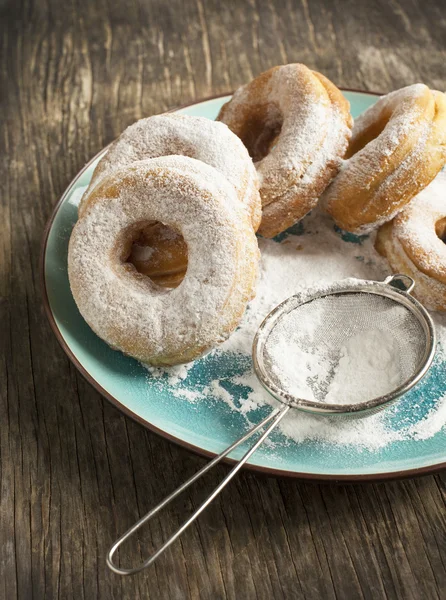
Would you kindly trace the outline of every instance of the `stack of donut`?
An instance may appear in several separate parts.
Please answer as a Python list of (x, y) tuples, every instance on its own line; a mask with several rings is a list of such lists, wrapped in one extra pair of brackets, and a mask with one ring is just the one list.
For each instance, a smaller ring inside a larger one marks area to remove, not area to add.
[[(261, 180), (262, 220), (259, 231), (263, 236), (272, 237), (304, 216), (319, 200), (341, 229), (357, 234), (367, 234), (379, 229), (375, 247), (388, 261), (393, 271), (410, 275), (416, 281), (415, 294), (428, 308), (446, 311), (446, 177), (436, 184), (436, 200), (432, 200), (432, 191), (420, 194), (436, 177), (446, 162), (446, 95), (421, 84), (411, 85), (382, 97), (355, 121), (350, 141), (350, 118), (348, 106), (337, 88), (322, 75), (310, 71), (301, 65), (272, 68), (238, 91), (222, 109), (219, 116), (245, 143), (255, 163)], [(326, 93), (321, 95), (321, 85)]]
[[(419, 83), (384, 96), (353, 123), (347, 100), (328, 78), (297, 63), (270, 69), (236, 91), (229, 102), (224, 105), (215, 121), (169, 113), (144, 119), (129, 127), (111, 146), (97, 166), (79, 207), (79, 219), (71, 236), (68, 261), (71, 289), (81, 313), (96, 333), (112, 346), (148, 364), (169, 365), (193, 360), (227, 338), (240, 321), (248, 301), (254, 296), (258, 261), (256, 233), (272, 238), (304, 217), (319, 202), (340, 228), (360, 235), (379, 228), (376, 248), (387, 257), (392, 268), (416, 278), (420, 270), (424, 284), (417, 286), (419, 298), (433, 308), (446, 309), (446, 255), (441, 238), (446, 230), (446, 212), (441, 202), (431, 203), (420, 192), (435, 178), (446, 162), (446, 96)], [(424, 214), (421, 238), (416, 243), (408, 244)], [(431, 278), (436, 284), (435, 292), (424, 293)], [(433, 247), (437, 251), (434, 268), (431, 259)]]
[[(258, 177), (246, 149), (237, 137), (222, 124), (200, 117), (191, 117), (171, 113), (143, 119), (128, 127), (110, 147), (95, 169), (91, 182), (79, 205), (79, 217), (83, 216), (92, 193), (101, 182), (116, 171), (121, 170), (138, 161), (166, 156), (179, 155), (195, 159), (214, 167), (219, 173), (233, 185), (236, 195), (244, 206), (252, 223), (254, 231), (258, 229), (261, 217), (261, 208), (258, 187)], [(176, 287), (183, 279), (187, 265), (187, 247), (182, 236), (177, 232), (159, 223), (151, 223), (141, 229), (139, 237), (134, 243), (130, 259), (139, 272), (146, 275), (159, 285), (169, 287)]]
[(223, 124), (199, 117), (166, 114), (142, 120), (129, 127), (111, 147), (96, 167), (92, 180), (79, 205), (79, 219), (71, 235), (68, 259), (68, 271), (73, 296), (82, 315), (94, 331), (111, 346), (147, 364), (168, 365), (191, 361), (226, 339), (239, 323), (248, 302), (254, 297), (259, 255), (255, 232), (259, 225), (261, 212), (256, 171), (242, 142)]

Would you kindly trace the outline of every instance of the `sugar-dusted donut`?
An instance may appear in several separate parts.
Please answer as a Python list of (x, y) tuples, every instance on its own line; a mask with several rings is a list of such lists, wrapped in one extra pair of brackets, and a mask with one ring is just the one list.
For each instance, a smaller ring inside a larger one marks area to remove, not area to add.
[(272, 68), (235, 92), (231, 100), (222, 107), (218, 117), (244, 142), (255, 164), (260, 177), (263, 212), (259, 233), (266, 237), (273, 237), (305, 216), (315, 205), (319, 197), (339, 169), (351, 132), (352, 121), (349, 111), (349, 104), (338, 89), (324, 76), (300, 64), (290, 64)]
[(352, 137), (344, 165), (324, 195), (325, 205), (339, 227), (354, 233), (366, 233), (392, 219), (414, 196), (431, 182), (446, 162), (446, 96), (441, 92), (431, 90), (424, 84), (416, 84), (401, 89), (382, 97), (355, 121)]
[(261, 220), (261, 204), (258, 188), (259, 184), (255, 168), (244, 145), (225, 125), (203, 117), (196, 117), (172, 113), (167, 113), (142, 119), (129, 126), (111, 146), (96, 167), (91, 181), (79, 205), (79, 215), (82, 216), (91, 193), (103, 178), (117, 170), (139, 160), (170, 155), (182, 155), (200, 160), (217, 169), (234, 187), (241, 202), (251, 217), (253, 229), (257, 230)]
[[(135, 162), (102, 179), (90, 196), (87, 209), (74, 227), (70, 240), (68, 256), (68, 273), (73, 296), (82, 315), (94, 331), (111, 346), (145, 363), (156, 365), (171, 365), (193, 360), (227, 338), (240, 321), (248, 301), (254, 296), (259, 256), (256, 238), (249, 218), (230, 183), (214, 168), (198, 160), (181, 156), (168, 156)], [(139, 273), (127, 260), (133, 243), (142, 230), (154, 222), (163, 223), (183, 235), (188, 251), (188, 265), (185, 277), (177, 289), (168, 290), (160, 287), (147, 277)]]
[(426, 307), (435, 310), (446, 311), (446, 172), (441, 172), (434, 181), (417, 196), (413, 201), (390, 222), (386, 223), (379, 229), (376, 239), (375, 246), (379, 253), (386, 257), (393, 271), (406, 274), (413, 278), (416, 284), (413, 293)]

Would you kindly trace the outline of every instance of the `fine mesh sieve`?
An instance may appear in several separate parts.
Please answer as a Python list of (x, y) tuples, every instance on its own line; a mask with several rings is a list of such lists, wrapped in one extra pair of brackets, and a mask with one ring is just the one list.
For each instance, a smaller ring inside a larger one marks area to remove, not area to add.
[[(257, 376), (266, 389), (280, 401), (295, 408), (315, 413), (361, 416), (372, 410), (378, 410), (407, 391), (425, 374), (431, 363), (435, 348), (435, 334), (432, 321), (426, 310), (409, 294), (415, 283), (406, 275), (396, 275), (383, 282), (376, 282), (352, 280), (316, 292), (312, 291), (289, 298), (273, 310), (262, 323), (256, 335), (253, 346), (253, 361)], [(294, 389), (283, 373), (283, 367), (273, 359), (278, 354), (273, 351), (281, 342), (286, 341), (283, 347), (300, 354), (298, 379), (308, 384)], [(379, 335), (372, 335), (374, 344), (381, 342), (368, 374), (361, 359), (369, 354), (370, 333)], [(338, 402), (325, 401), (334, 378), (345, 383)], [(352, 350), (357, 353), (353, 365), (340, 362), (342, 351), (353, 341)], [(351, 390), (344, 387), (356, 381), (361, 385), (360, 397), (349, 403), (344, 397), (352, 396)], [(322, 367), (315, 376), (311, 367), (316, 363)], [(310, 391), (312, 397), (298, 395), (300, 391)], [(385, 376), (390, 368), (393, 376), (387, 380)], [(394, 286), (407, 284), (406, 291)], [(301, 360), (304, 355), (317, 360)], [(367, 381), (367, 389), (363, 389), (364, 375)]]
[[(322, 289), (290, 297), (272, 311), (265, 319), (257, 331), (253, 344), (253, 367), (264, 388), (282, 404), (262, 421), (205, 466), (136, 523), (114, 543), (107, 557), (108, 567), (117, 574), (130, 575), (140, 571), (154, 562), (208, 506), (260, 446), (291, 408), (335, 418), (346, 417), (351, 418), (360, 417), (382, 409), (414, 386), (428, 370), (435, 352), (435, 333), (432, 320), (422, 305), (410, 295), (415, 283), (407, 275), (394, 275), (383, 282), (350, 280)], [(117, 549), (145, 523), (236, 448), (260, 430), (265, 430), (225, 478), (195, 512), (151, 557), (137, 567), (125, 569), (113, 564), (113, 557)]]

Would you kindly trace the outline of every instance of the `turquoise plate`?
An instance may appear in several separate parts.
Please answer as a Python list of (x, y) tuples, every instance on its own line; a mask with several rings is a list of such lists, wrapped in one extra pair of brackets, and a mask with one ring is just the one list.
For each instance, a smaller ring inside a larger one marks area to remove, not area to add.
[[(44, 239), (42, 257), (42, 276), (45, 306), (50, 323), (63, 349), (77, 368), (96, 389), (122, 411), (148, 428), (177, 443), (201, 454), (212, 456), (219, 453), (238, 437), (248, 427), (245, 418), (221, 401), (205, 400), (192, 404), (175, 396), (169, 386), (160, 386), (139, 363), (111, 349), (91, 331), (80, 315), (71, 295), (67, 274), (67, 250), (70, 234), (77, 217), (77, 204), (82, 191), (89, 182), (95, 166), (106, 150), (105, 149), (80, 172), (59, 201), (48, 224)], [(288, 439), (273, 446), (264, 446), (253, 456), (247, 468), (274, 474), (318, 480), (381, 480), (433, 472), (446, 467), (446, 432), (444, 428), (428, 440), (410, 440), (394, 442), (379, 450), (369, 450), (317, 442), (298, 443)], [(446, 388), (444, 365), (437, 360), (426, 378), (399, 402), (397, 412), (392, 418), (404, 420), (404, 416), (416, 406), (421, 419)], [(184, 114), (203, 116), (214, 119), (227, 96), (202, 101), (178, 110)], [(377, 95), (347, 90), (345, 94), (351, 104), (354, 117), (376, 101)], [(196, 362), (182, 386), (193, 387), (207, 378), (213, 366), (202, 367), (206, 358)], [(224, 355), (219, 360), (218, 369), (233, 373), (236, 368), (231, 360)], [(265, 413), (263, 409), (258, 409), (259, 420)], [(231, 456), (237, 460), (243, 449)]]

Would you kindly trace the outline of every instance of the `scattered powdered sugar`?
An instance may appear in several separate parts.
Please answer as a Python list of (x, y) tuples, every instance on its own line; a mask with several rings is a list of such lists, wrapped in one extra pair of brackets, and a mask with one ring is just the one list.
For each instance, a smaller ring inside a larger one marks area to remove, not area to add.
[(205, 387), (203, 391), (205, 395), (210, 394), (214, 397), (224, 401), (225, 402), (234, 409), (236, 408), (232, 395), (222, 386), (219, 380), (213, 380), (209, 385)]
[(171, 367), (167, 370), (163, 368), (155, 367), (150, 365), (144, 364), (144, 366), (154, 378), (161, 378), (167, 371), (169, 378), (169, 385), (177, 385), (181, 381), (187, 378), (188, 372), (193, 363), (178, 365)]
[(318, 352), (314, 347), (302, 345), (303, 340), (293, 336), (291, 332), (280, 331), (275, 336), (268, 339), (268, 352), (272, 373), (282, 389), (295, 397), (310, 400), (319, 400), (319, 390), (326, 388), (327, 380), (335, 362), (323, 354)]
[[(159, 377), (150, 384), (165, 387), (182, 401), (200, 402), (206, 399), (225, 403), (246, 418), (248, 424), (259, 421), (255, 411), (266, 405), (277, 406), (278, 402), (265, 391), (252, 370), (250, 357), (254, 335), (266, 315), (276, 306), (291, 295), (304, 292), (310, 288), (324, 288), (347, 278), (382, 281), (390, 272), (387, 262), (375, 252), (373, 236), (358, 238), (338, 231), (328, 216), (316, 209), (305, 220), (274, 240), (259, 238), (261, 265), (256, 297), (250, 304), (239, 327), (223, 344), (199, 361), (200, 377), (194, 378), (194, 363), (171, 369), (150, 370)], [(428, 392), (422, 391), (412, 402), (406, 416), (400, 418), (398, 428), (391, 423), (396, 407), (359, 419), (340, 419), (314, 416), (293, 409), (280, 424), (281, 432), (295, 442), (301, 443), (307, 440), (366, 449), (370, 451), (378, 450), (395, 441), (413, 439), (427, 439), (442, 429), (446, 423), (446, 398), (442, 384)], [(361, 342), (361, 347), (367, 347), (367, 376), (361, 373), (355, 357), (359, 341), (353, 337), (345, 346), (338, 362), (346, 361), (353, 391), (350, 401), (364, 395), (368, 381), (377, 373), (383, 378), (381, 392), (392, 386), (399, 376), (399, 366), (390, 358), (395, 352), (392, 341), (383, 329), (378, 332), (366, 330), (367, 343)], [(440, 313), (432, 313), (439, 341), (436, 360), (442, 362), (446, 345), (446, 316)], [(276, 352), (291, 359), (282, 363), (284, 372), (291, 378), (296, 355), (292, 337), (282, 346), (278, 343)], [(309, 371), (323, 379), (328, 376), (327, 364), (321, 364), (315, 355), (308, 354), (304, 357)], [(310, 340), (321, 324), (317, 317), (300, 323), (300, 337)], [(345, 389), (345, 382), (336, 379), (336, 373), (330, 375), (331, 395), (326, 401), (339, 401), (339, 389)], [(300, 380), (296, 385), (307, 386), (308, 382)], [(424, 401), (426, 408), (421, 412), (420, 406)], [(378, 347), (380, 366), (376, 363)]]
[(428, 439), (443, 429), (446, 422), (446, 394), (438, 399), (435, 405), (420, 422), (416, 423), (409, 429), (408, 434), (415, 439), (420, 440), (424, 440)]
[(190, 402), (194, 402), (197, 400), (202, 396), (202, 392), (186, 388), (178, 388), (173, 390), (172, 394), (176, 397), (181, 398), (188, 400)]

